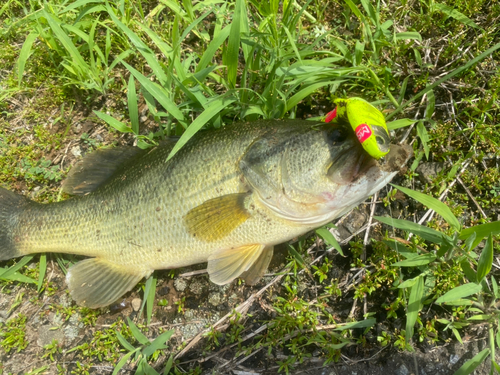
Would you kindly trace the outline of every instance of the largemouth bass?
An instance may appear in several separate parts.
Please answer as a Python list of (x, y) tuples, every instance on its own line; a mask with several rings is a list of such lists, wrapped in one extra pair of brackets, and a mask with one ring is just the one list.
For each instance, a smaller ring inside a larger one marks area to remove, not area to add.
[(391, 145), (391, 151), (381, 162), (369, 157), (351, 131), (340, 126), (297, 120), (238, 123), (217, 130), (197, 133), (173, 158), (167, 161), (173, 142), (142, 153), (134, 148), (119, 148), (94, 152), (73, 169), (63, 186), (66, 192), (77, 196), (58, 203), (38, 204), (0, 187), (0, 260), (41, 252), (55, 252), (77, 254), (90, 257), (70, 267), (66, 279), (71, 295), (78, 304), (93, 308), (109, 305), (157, 269), (175, 268), (208, 261), (207, 269), (212, 282), (223, 285), (241, 276), (252, 284), (263, 275), (271, 259), (273, 246), (296, 237), (325, 224), (347, 212), (388, 183), (412, 155), (411, 147)]

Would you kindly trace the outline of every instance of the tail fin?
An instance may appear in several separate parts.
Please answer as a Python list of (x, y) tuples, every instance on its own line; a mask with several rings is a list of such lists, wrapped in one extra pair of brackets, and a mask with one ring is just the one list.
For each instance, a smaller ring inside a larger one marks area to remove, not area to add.
[(9, 259), (23, 255), (16, 249), (13, 237), (13, 232), (17, 224), (17, 219), (18, 215), (24, 206), (28, 203), (28, 199), (0, 187), (0, 261)]

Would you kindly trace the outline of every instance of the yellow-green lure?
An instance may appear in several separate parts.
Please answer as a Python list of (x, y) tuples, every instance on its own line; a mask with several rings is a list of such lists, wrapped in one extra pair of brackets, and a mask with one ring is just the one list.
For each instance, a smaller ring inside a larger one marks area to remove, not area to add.
[(334, 100), (334, 104), (336, 104), (336, 108), (327, 114), (324, 120), (326, 122), (337, 123), (343, 121), (349, 122), (363, 148), (375, 159), (380, 159), (390, 151), (389, 148), (390, 138), (383, 114), (368, 102), (360, 98), (350, 98), (348, 99), (338, 99)]

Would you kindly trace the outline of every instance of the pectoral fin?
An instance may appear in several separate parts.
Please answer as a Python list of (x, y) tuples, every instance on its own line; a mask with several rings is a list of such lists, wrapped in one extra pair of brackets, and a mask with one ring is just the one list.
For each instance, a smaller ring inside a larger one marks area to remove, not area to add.
[(240, 277), (245, 280), (248, 285), (255, 285), (261, 278), (264, 274), (268, 267), (273, 255), (273, 246), (266, 246), (262, 251), (259, 257), (249, 269), (241, 274)]
[(246, 271), (250, 270), (250, 268), (260, 257), (266, 245), (256, 244), (252, 244), (220, 251), (212, 255), (208, 259), (208, 265), (207, 270), (210, 276), (210, 280), (214, 283), (220, 285), (227, 284)]
[(203, 241), (212, 242), (223, 238), (248, 219), (250, 215), (244, 206), (245, 198), (249, 195), (246, 193), (237, 193), (211, 199), (196, 207), (189, 211), (183, 219), (190, 233), (195, 237)]
[(147, 277), (150, 272), (141, 272), (133, 269), (127, 268), (99, 258), (91, 258), (79, 262), (70, 268), (66, 276), (66, 279), (72, 298), (80, 305), (91, 308), (97, 308), (106, 306), (114, 302), (125, 293), (131, 290), (143, 277)]

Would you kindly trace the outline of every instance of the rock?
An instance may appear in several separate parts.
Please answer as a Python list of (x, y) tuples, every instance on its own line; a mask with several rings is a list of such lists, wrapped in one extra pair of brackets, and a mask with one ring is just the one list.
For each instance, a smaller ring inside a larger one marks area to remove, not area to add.
[(352, 234), (356, 233), (365, 223), (367, 219), (367, 215), (358, 209), (354, 209), (351, 213), (346, 219), (343, 224), (344, 228)]
[(64, 335), (66, 344), (68, 344), (72, 342), (79, 335), (80, 329), (84, 327), (84, 324), (80, 322), (81, 318), (80, 314), (78, 313), (74, 313), (69, 319), (68, 324), (64, 329)]
[(208, 301), (210, 304), (217, 307), (218, 306), (222, 303), (222, 297), (220, 293), (214, 292), (209, 294)]
[(71, 153), (76, 157), (80, 157), (81, 155), (81, 148), (78, 146), (74, 146), (76, 147), (71, 148)]
[(134, 311), (139, 311), (140, 307), (141, 307), (142, 301), (140, 298), (134, 298), (131, 303), (131, 305)]
[(409, 373), (409, 371), (407, 367), (403, 364), (395, 371), (395, 374), (398, 375), (408, 375)]
[(426, 183), (428, 184), (432, 182), (444, 168), (444, 163), (438, 162), (428, 162), (426, 163), (422, 163), (417, 167), (416, 171), (419, 175), (419, 179), (425, 184)]
[(449, 361), (451, 365), (455, 365), (460, 359), (461, 358), (457, 355), (455, 354), (451, 354), (453, 355), (450, 355), (450, 359)]
[(53, 327), (49, 325), (43, 325), (38, 330), (38, 334), (37, 345), (43, 348), (45, 346), (52, 343), (53, 340), (57, 340), (58, 343), (64, 343), (64, 332), (60, 329), (53, 329), (58, 327)]
[(201, 295), (203, 292), (203, 290), (204, 284), (197, 280), (195, 280), (190, 284), (189, 288), (193, 294), (197, 295)]
[(187, 287), (187, 283), (185, 279), (181, 278), (177, 278), (174, 282), (174, 285), (177, 291), (180, 292), (184, 292)]

